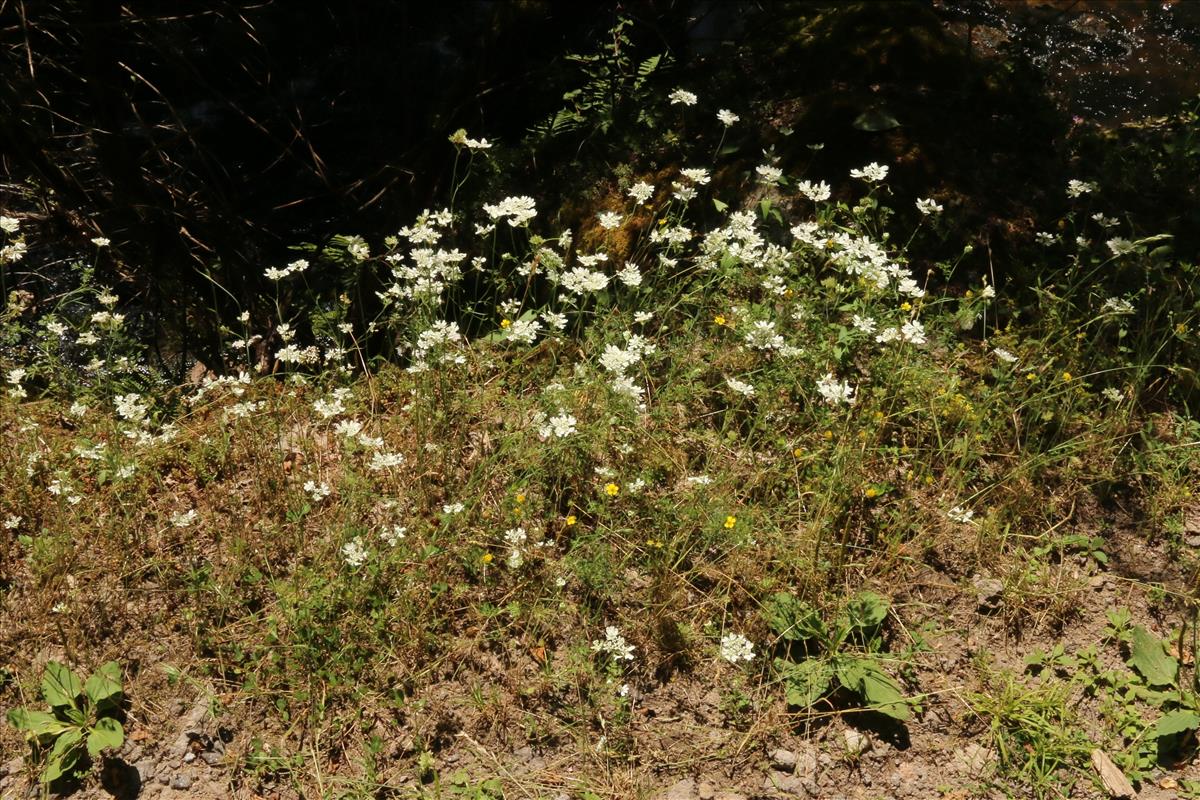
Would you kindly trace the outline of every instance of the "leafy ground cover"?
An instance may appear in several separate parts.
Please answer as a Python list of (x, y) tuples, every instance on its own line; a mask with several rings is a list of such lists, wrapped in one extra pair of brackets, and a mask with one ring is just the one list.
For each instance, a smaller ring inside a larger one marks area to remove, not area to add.
[[(595, 192), (601, 209), (584, 227), (563, 230), (527, 195), (427, 212), (381, 243), (345, 235), (265, 271), (276, 292), (224, 333), (233, 369), (220, 376), (202, 366), (181, 386), (153, 372), (116, 291), (94, 278), (109, 242), (99, 238), (51, 309), (13, 292), (3, 316), (5, 397), (0, 402), (1, 699), (10, 713), (0, 788), (142, 796), (413, 797), (1089, 797), (1100, 791), (1091, 755), (1100, 749), (1148, 796), (1196, 794), (1195, 598), (1200, 424), (1193, 415), (1197, 268), (1105, 200), (1103, 180), (1085, 174), (1060, 188), (1070, 211), (1045, 223), (1030, 257), (1057, 265), (1053, 280), (1000, 288), (992, 274), (960, 274), (953, 202), (892, 191), (886, 164), (863, 164), (835, 186), (781, 169), (770, 152), (750, 166), (722, 158), (722, 144), (743, 121), (735, 109), (709, 109), (689, 89), (659, 98), (661, 117), (714, 135), (675, 138), (681, 169), (620, 170)], [(452, 136), (465, 180), (499, 148), (461, 132)], [(37, 243), (7, 216), (0, 269), (11, 272)], [(105, 676), (103, 716), (91, 693), (67, 668)], [(306, 287), (314, 275), (346, 287), (335, 303), (318, 299)]]

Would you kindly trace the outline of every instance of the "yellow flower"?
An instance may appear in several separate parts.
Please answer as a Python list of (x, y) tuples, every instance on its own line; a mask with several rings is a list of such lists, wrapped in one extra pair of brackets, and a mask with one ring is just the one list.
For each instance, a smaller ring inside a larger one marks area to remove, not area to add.
[(830, 441), (833, 437), (833, 432), (830, 430), (826, 430), (823, 434), (823, 438)]
[(874, 487), (868, 487), (865, 491), (865, 496), (869, 499), (877, 497), (880, 493), (879, 490)]
[(719, 326), (725, 326), (727, 319), (722, 315), (719, 314), (714, 317), (714, 322)]
[(501, 321), (500, 326), (502, 329), (506, 329), (510, 327), (512, 323), (509, 319), (506, 318)]
[(574, 526), (577, 522), (576, 516), (572, 514), (567, 516), (565, 520), (565, 524), (569, 527), (570, 526)]
[(797, 447), (792, 451), (792, 455), (796, 458), (801, 458), (805, 451), (801, 448)]
[(481, 558), (482, 563), (486, 564), (490, 564), (493, 560), (493, 554), (489, 553), (485, 553)]
[(523, 493), (518, 493), (515, 498), (517, 504), (524, 503), (526, 499), (526, 495)]
[(604, 488), (606, 493), (611, 497), (614, 497), (618, 495), (620, 488), (617, 484), (609, 482)]
[(734, 528), (736, 524), (736, 517), (731, 515), (727, 515), (724, 522), (724, 528), (729, 529)]
[(1061, 376), (1062, 380), (1066, 382), (1071, 381), (1073, 377), (1069, 371), (1064, 371)]
[(911, 310), (912, 306), (909, 302), (905, 301), (900, 306), (900, 310), (907, 312)]

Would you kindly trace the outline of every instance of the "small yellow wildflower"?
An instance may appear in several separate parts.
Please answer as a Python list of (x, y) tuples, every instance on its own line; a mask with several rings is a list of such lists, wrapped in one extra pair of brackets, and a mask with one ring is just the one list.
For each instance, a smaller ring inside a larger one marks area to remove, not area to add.
[(565, 523), (568, 527), (573, 526), (577, 523), (577, 519), (574, 514), (566, 516)]
[(501, 320), (500, 327), (503, 329), (508, 329), (512, 324), (510, 320), (506, 318)]
[(489, 553), (485, 553), (481, 558), (482, 563), (486, 565), (486, 564), (490, 564), (493, 560), (493, 554)]
[(879, 490), (874, 487), (868, 487), (865, 491), (865, 496), (869, 499), (875, 498), (880, 494)]
[(965, 293), (965, 297), (968, 299), (972, 298), (974, 296), (974, 292), (972, 290), (968, 289)]
[(1061, 376), (1061, 377), (1064, 382), (1068, 382), (1072, 380), (1073, 376), (1069, 371), (1064, 371)]
[(796, 458), (801, 458), (804, 454), (804, 449), (797, 447), (792, 451), (792, 455)]
[(731, 529), (735, 527), (737, 520), (735, 516), (731, 515), (727, 515), (724, 521), (724, 528)]
[(610, 497), (614, 497), (619, 494), (620, 488), (617, 484), (609, 482), (605, 487), (605, 491)]
[(912, 305), (907, 300), (900, 305), (900, 310), (907, 312), (912, 309)]
[(833, 432), (830, 430), (826, 430), (823, 434), (823, 438), (826, 440), (832, 440), (833, 436)]
[(526, 499), (526, 495), (523, 493), (518, 493), (515, 498), (516, 502), (519, 504), (524, 503)]
[(719, 326), (724, 326), (727, 322), (726, 318), (722, 315), (719, 314), (714, 317), (714, 322)]

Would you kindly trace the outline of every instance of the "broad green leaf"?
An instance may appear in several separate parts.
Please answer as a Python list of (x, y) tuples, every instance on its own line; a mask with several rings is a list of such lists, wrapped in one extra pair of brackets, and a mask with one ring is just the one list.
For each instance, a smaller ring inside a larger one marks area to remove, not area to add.
[(817, 639), (823, 642), (827, 639), (827, 632), (824, 624), (815, 610), (805, 602), (786, 592), (781, 592), (772, 596), (767, 605), (766, 612), (767, 621), (775, 632), (787, 640), (796, 641), (811, 639)]
[(76, 728), (71, 728), (57, 738), (47, 758), (47, 764), (42, 773), (41, 780), (46, 783), (52, 782), (73, 768), (77, 762), (79, 757), (78, 746), (82, 739), (82, 731)]
[(825, 659), (809, 659), (798, 663), (780, 660), (776, 662), (784, 678), (786, 700), (789, 705), (804, 708), (811, 708), (827, 694), (832, 684), (833, 674), (832, 666)]
[(728, 204), (723, 202), (716, 198), (713, 198), (712, 201), (715, 209), (719, 212), (724, 212), (728, 208)]
[(862, 695), (866, 702), (872, 709), (901, 721), (906, 721), (909, 717), (910, 709), (898, 684), (889, 676), (877, 668), (866, 671), (863, 680), (863, 685)]
[(79, 680), (69, 668), (58, 662), (52, 661), (47, 664), (43, 678), (42, 685), (43, 696), (50, 705), (57, 708), (73, 705), (82, 690)]
[(901, 123), (887, 111), (882, 109), (870, 109), (860, 114), (853, 122), (853, 127), (859, 130), (870, 132), (889, 130), (899, 127)]
[(1195, 730), (1200, 729), (1200, 715), (1193, 711), (1177, 710), (1166, 714), (1158, 720), (1155, 729), (1155, 737), (1162, 737), (1177, 734), (1187, 730)]
[(887, 616), (889, 605), (888, 601), (874, 592), (864, 591), (851, 600), (846, 607), (845, 613), (849, 627), (863, 629), (872, 629), (880, 625)]
[(45, 736), (55, 736), (73, 728), (70, 724), (59, 719), (48, 712), (31, 710), (23, 708), (17, 708), (9, 711), (6, 716), (10, 724), (20, 730), (26, 731), (32, 736), (39, 739)]
[(1131, 646), (1130, 664), (1140, 673), (1150, 686), (1165, 686), (1174, 684), (1178, 671), (1178, 663), (1174, 658), (1167, 654), (1161, 641), (1142, 626), (1136, 626), (1133, 631)]
[(122, 726), (116, 719), (109, 717), (99, 719), (87, 738), (87, 745), (88, 753), (95, 758), (103, 749), (108, 748), (115, 750), (121, 747), (124, 741), (124, 735)]
[(837, 669), (838, 680), (844, 688), (857, 694), (869, 708), (899, 720), (903, 721), (908, 719), (910, 710), (897, 683), (889, 676), (883, 672), (875, 661), (869, 658), (858, 658), (848, 657), (840, 660)]
[(122, 694), (121, 677), (121, 669), (118, 663), (113, 660), (102, 665), (87, 679), (84, 688), (89, 699), (98, 707), (106, 705), (114, 706), (120, 703)]

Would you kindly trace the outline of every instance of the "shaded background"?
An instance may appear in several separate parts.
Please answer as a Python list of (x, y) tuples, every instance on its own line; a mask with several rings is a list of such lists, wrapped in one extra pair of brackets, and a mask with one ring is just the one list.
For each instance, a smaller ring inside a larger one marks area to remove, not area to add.
[[(462, 200), (473, 203), (515, 193), (535, 195), (547, 224), (576, 225), (590, 217), (618, 165), (640, 175), (670, 167), (677, 150), (648, 103), (679, 84), (699, 91), (704, 109), (733, 108), (744, 117), (727, 159), (743, 168), (774, 147), (784, 171), (843, 185), (847, 169), (875, 159), (892, 165), (891, 183), (954, 201), (956, 220), (994, 264), (1010, 262), (1032, 238), (1034, 218), (1063, 212), (1065, 179), (1126, 172), (1107, 198), (1180, 237), (1180, 248), (1193, 253), (1200, 219), (1189, 196), (1197, 178), (1195, 136), (1177, 127), (1165, 133), (1187, 141), (1176, 162), (1148, 165), (1130, 156), (1149, 134), (1123, 123), (1177, 111), (1198, 89), (1199, 4), (1151, 2), (1098, 3), (905, 0), (891, 3), (634, 1), (607, 4), (524, 2), (208, 2), (204, 4), (0, 1), (0, 205), (23, 220), (39, 250), (23, 263), (22, 283), (40, 298), (52, 298), (70, 276), (69, 255), (90, 249), (88, 238), (104, 234), (115, 247), (100, 269), (121, 291), (145, 331), (185, 362), (190, 352), (220, 363), (215, 327), (264, 289), (263, 269), (294, 258), (288, 247), (353, 232), (377, 243), (423, 210), (447, 203), (454, 151), (445, 138), (458, 127), (502, 143)], [(657, 57), (654, 68), (637, 87), (638, 67)], [(1080, 170), (1080, 153), (1095, 161), (1094, 171)], [(826, 143), (816, 156), (804, 144)]]

